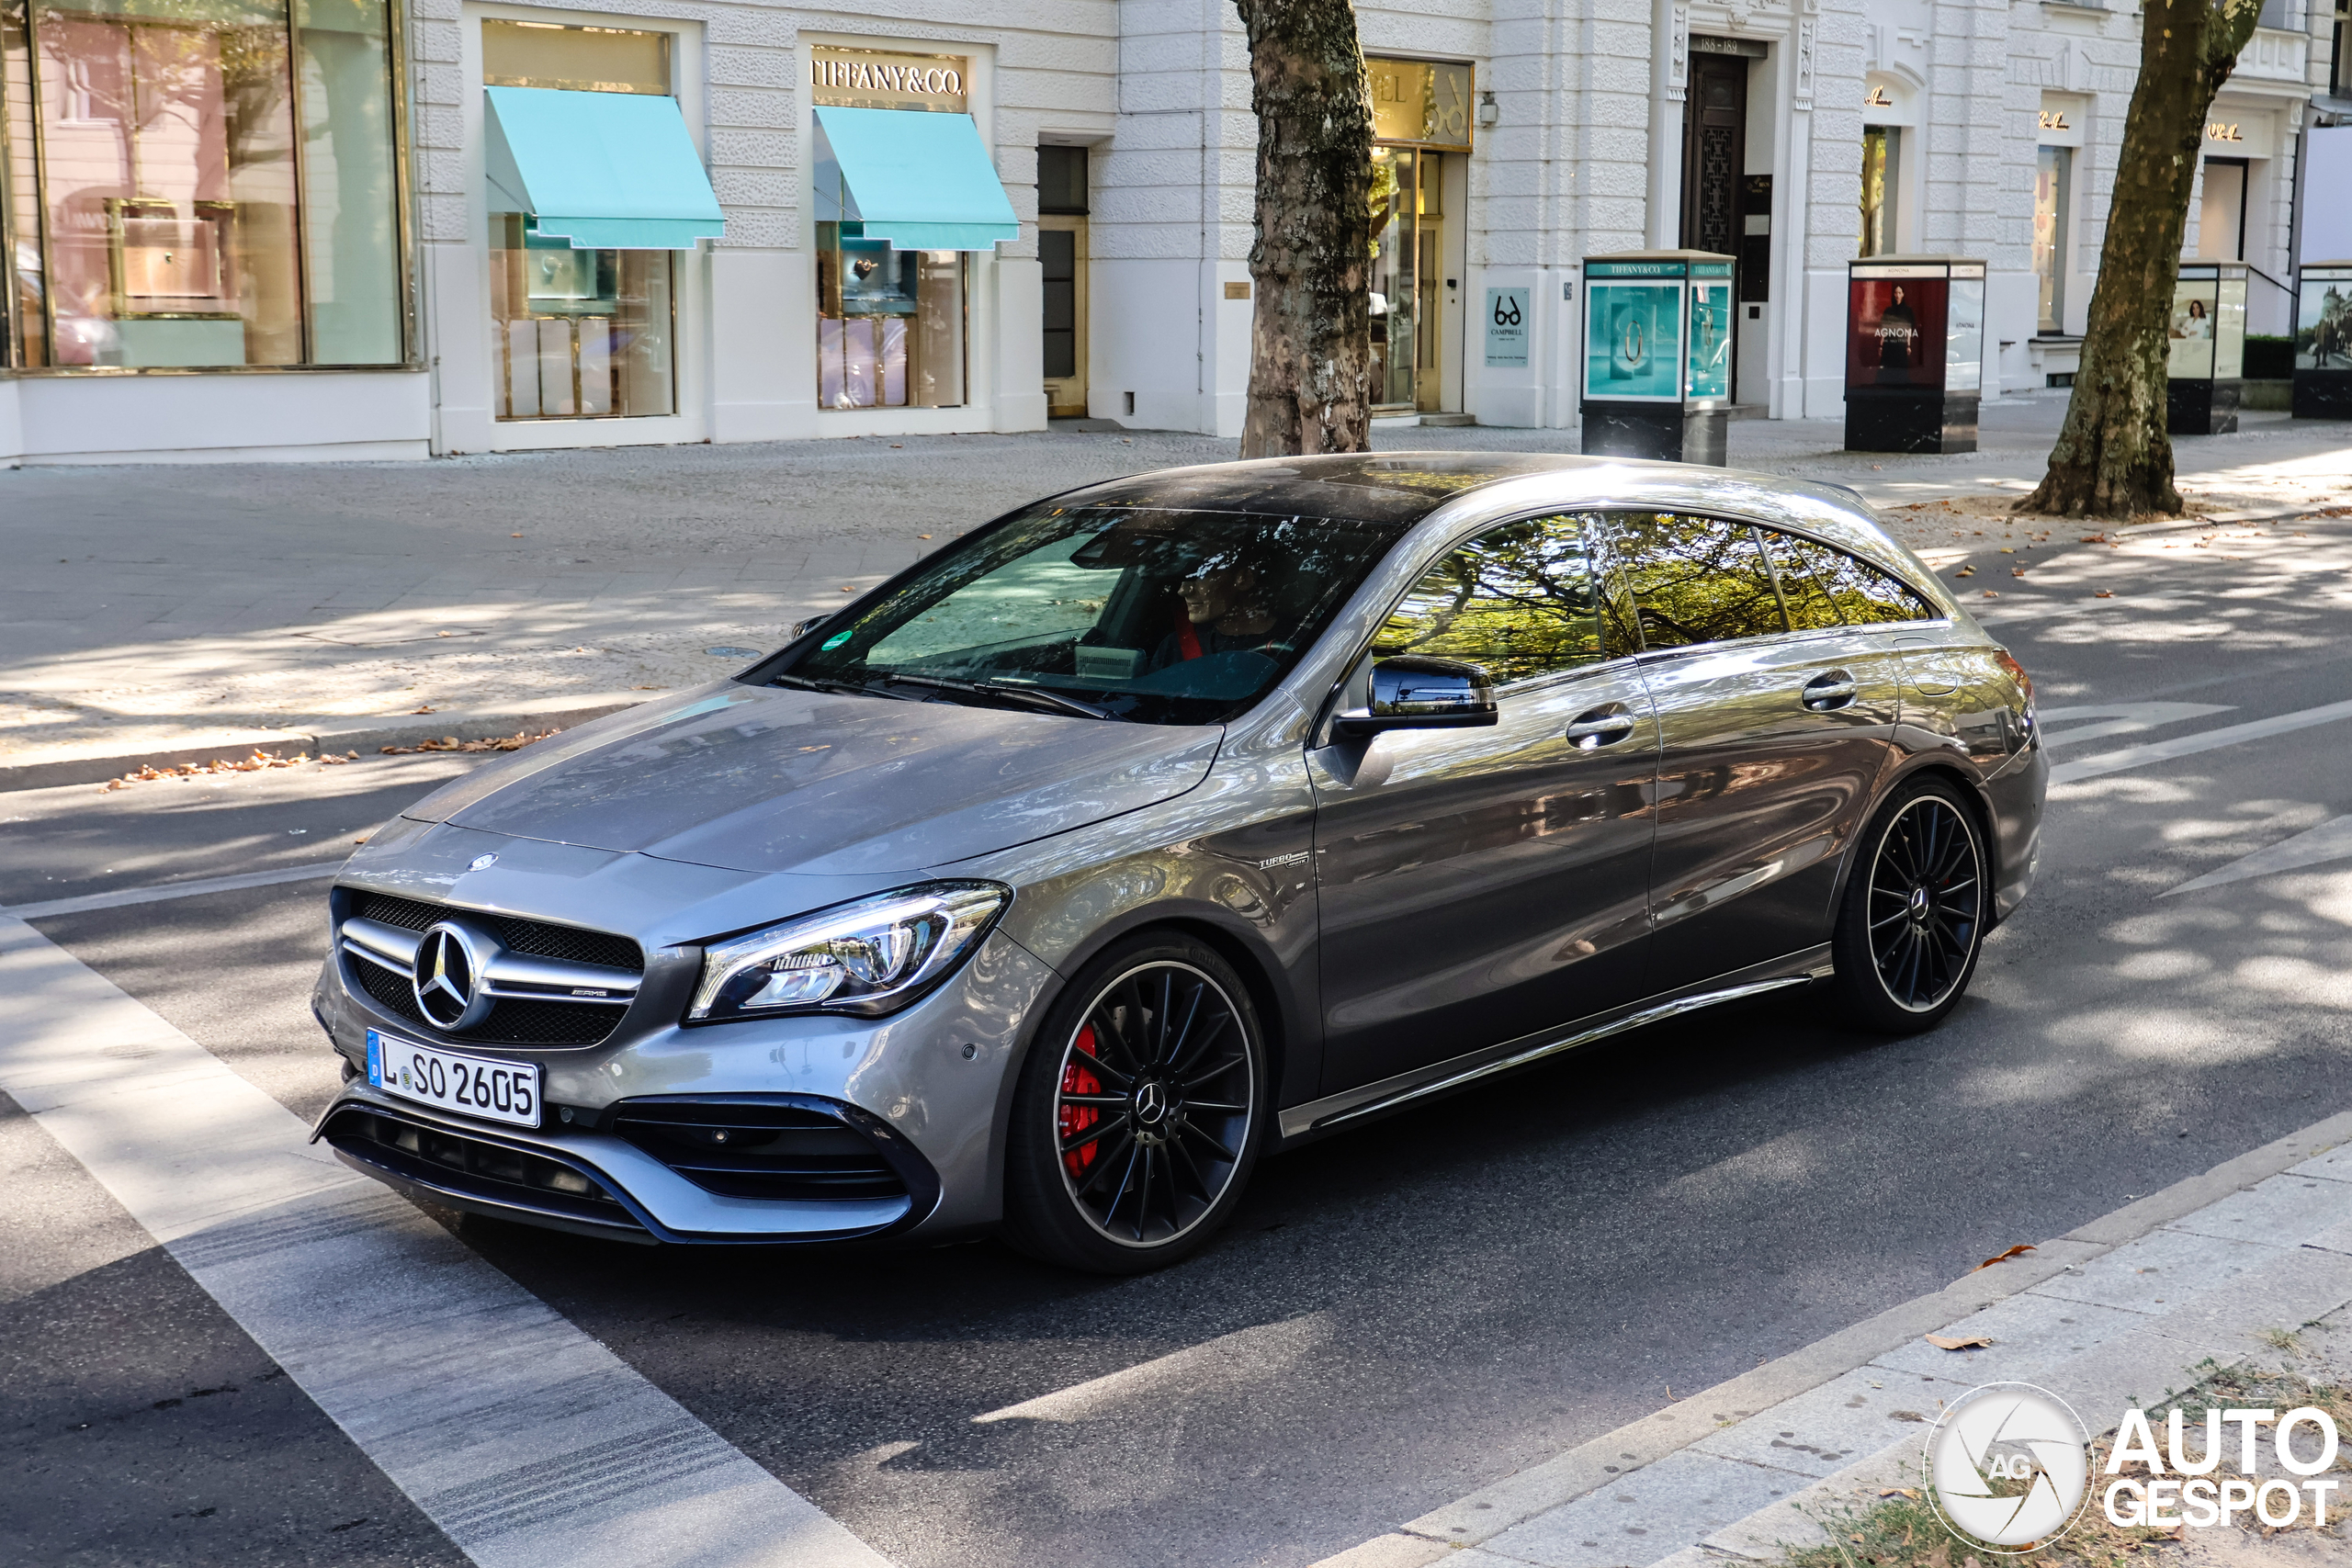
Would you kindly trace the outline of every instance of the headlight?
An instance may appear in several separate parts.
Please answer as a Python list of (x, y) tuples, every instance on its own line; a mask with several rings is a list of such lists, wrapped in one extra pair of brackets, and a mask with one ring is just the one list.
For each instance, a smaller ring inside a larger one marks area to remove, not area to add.
[(1011, 890), (994, 883), (946, 882), (922, 885), (859, 900), (707, 947), (702, 976), (687, 1017), (690, 1021), (822, 1011), (879, 1016), (908, 1006), (939, 984), (967, 957), (1011, 899)]

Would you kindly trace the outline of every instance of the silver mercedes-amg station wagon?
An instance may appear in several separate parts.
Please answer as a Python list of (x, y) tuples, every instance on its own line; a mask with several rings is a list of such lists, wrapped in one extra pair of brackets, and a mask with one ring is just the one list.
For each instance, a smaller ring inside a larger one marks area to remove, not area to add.
[(1148, 474), (1056, 496), (978, 527), (729, 679), (592, 723), (488, 765), (415, 805), (353, 857), (332, 893), (333, 947), (313, 1000), (346, 1077), (317, 1132), (350, 1165), (424, 1199), (508, 1219), (640, 1243), (941, 1242), (994, 1230), (1027, 1253), (1084, 1269), (1135, 1272), (1183, 1257), (1233, 1213), (1259, 1156), (1694, 1007), (1816, 986), (1855, 1027), (1895, 1033), (1934, 1026), (1963, 995), (1985, 935), (2031, 885), (2047, 773), (2027, 675), (1849, 491), (1721, 470), (1577, 457), (1420, 454), (1249, 462)]

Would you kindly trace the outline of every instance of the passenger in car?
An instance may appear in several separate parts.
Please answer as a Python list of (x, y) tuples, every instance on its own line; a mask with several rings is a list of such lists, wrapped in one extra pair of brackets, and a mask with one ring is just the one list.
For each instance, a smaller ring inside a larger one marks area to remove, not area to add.
[(1162, 638), (1148, 660), (1148, 669), (1155, 671), (1209, 654), (1240, 650), (1263, 650), (1272, 640), (1275, 618), (1254, 591), (1259, 587), (1258, 573), (1245, 565), (1214, 566), (1181, 580), (1176, 586), (1181, 604), (1174, 630)]

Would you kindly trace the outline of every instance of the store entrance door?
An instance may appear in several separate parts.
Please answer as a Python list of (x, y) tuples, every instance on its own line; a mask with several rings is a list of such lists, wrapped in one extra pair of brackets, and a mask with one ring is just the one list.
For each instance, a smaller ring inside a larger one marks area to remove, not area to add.
[[(1685, 123), (1681, 246), (1737, 257), (1743, 255), (1745, 144), (1749, 61), (1745, 55), (1700, 53), (1693, 51)], [(1737, 388), (1737, 337), (1735, 333), (1733, 387)], [(1747, 289), (1735, 286), (1734, 299), (1747, 299)]]
[(1440, 366), (1442, 316), (1438, 304), (1443, 253), (1442, 197), (1444, 153), (1408, 147), (1374, 146), (1372, 197), (1374, 252), (1370, 287), (1374, 403), (1380, 413), (1399, 413), (1438, 410), (1442, 383)]
[(1080, 146), (1041, 145), (1037, 148), (1039, 230), (1042, 295), (1042, 374), (1049, 417), (1085, 417), (1090, 413), (1088, 391), (1088, 222), (1090, 185), (1088, 150)]
[(1085, 417), (1088, 412), (1087, 375), (1086, 218), (1042, 215), (1038, 220), (1043, 293), (1043, 371), (1049, 417)]

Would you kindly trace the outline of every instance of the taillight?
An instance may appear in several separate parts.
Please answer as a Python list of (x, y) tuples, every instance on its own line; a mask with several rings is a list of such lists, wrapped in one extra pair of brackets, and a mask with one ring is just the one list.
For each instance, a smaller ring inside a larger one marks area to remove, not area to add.
[(2005, 649), (1997, 649), (1995, 656), (1998, 664), (2015, 682), (2022, 696), (2021, 722), (2025, 734), (2030, 737), (2032, 733), (2035, 722), (2035, 697), (2032, 681), (2022, 666)]

